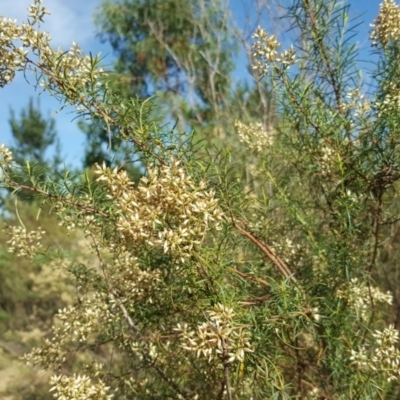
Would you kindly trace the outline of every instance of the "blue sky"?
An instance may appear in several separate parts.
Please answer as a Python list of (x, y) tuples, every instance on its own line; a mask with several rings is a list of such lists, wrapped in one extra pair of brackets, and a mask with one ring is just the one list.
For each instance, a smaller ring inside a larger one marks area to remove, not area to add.
[[(52, 15), (46, 17), (43, 29), (50, 33), (55, 47), (60, 46), (67, 51), (74, 40), (87, 53), (101, 53), (105, 57), (105, 63), (111, 64), (113, 60), (111, 48), (106, 44), (101, 44), (96, 35), (96, 31), (92, 19), (95, 8), (100, 4), (100, 0), (44, 0), (43, 5), (47, 7)], [(78, 166), (81, 162), (84, 143), (83, 133), (78, 129), (74, 120), (73, 109), (65, 109), (58, 113), (59, 103), (44, 92), (40, 97), (40, 105), (45, 116), (52, 115), (56, 121), (56, 128), (62, 144), (62, 153), (67, 164)], [(30, 96), (37, 98), (39, 94), (26, 81), (24, 77), (20, 72), (12, 84), (0, 89), (0, 143), (11, 144), (11, 134), (9, 124), (9, 108), (13, 108), (18, 116), (21, 109), (27, 106)], [(368, 58), (368, 47), (369, 24), (372, 23), (378, 12), (381, 0), (351, 0), (350, 3), (353, 16), (362, 14), (363, 26), (359, 28), (360, 33), (357, 39), (360, 48), (367, 49), (361, 53), (363, 58)], [(27, 9), (32, 0), (0, 0), (0, 16), (16, 19), (20, 22), (26, 21)], [(253, 0), (231, 0), (231, 6), (234, 17), (240, 21), (244, 19), (247, 14), (252, 12)], [(240, 59), (235, 73), (238, 79), (245, 75), (244, 70), (247, 64), (246, 59)]]

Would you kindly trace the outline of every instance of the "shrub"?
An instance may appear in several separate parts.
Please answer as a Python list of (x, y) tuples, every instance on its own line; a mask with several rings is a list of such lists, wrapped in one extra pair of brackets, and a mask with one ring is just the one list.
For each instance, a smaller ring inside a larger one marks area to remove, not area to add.
[[(101, 121), (111, 140), (130, 146), (130, 160), (137, 160), (144, 173), (138, 184), (132, 181), (122, 166), (95, 165), (95, 178), (64, 175), (64, 179), (36, 179), (34, 167), (21, 168), (17, 176), (26, 176), (26, 182), (14, 181), (12, 154), (4, 146), (0, 148), (3, 186), (31, 191), (53, 208), (63, 227), (82, 230), (97, 261), (75, 264), (68, 269), (76, 279), (77, 303), (59, 310), (51, 336), (25, 356), (28, 363), (54, 371), (51, 389), (59, 399), (154, 398), (241, 398), (370, 399), (396, 394), (396, 382), (400, 376), (397, 321), (389, 316), (390, 307), (397, 304), (397, 292), (388, 292), (395, 276), (394, 266), (388, 260), (396, 245), (399, 170), (398, 103), (400, 9), (392, 0), (384, 0), (370, 36), (378, 58), (371, 88), (362, 81), (356, 62), (357, 50), (351, 39), (355, 28), (349, 25), (349, 7), (337, 1), (297, 0), (286, 11), (300, 40), (294, 46), (282, 51), (277, 38), (259, 27), (253, 37), (253, 68), (275, 88), (277, 123), (272, 130), (260, 122), (236, 122), (238, 139), (251, 157), (252, 185), (239, 174), (240, 151), (205, 151), (187, 135), (179, 135), (162, 126), (150, 100), (122, 97), (100, 65), (98, 57), (84, 55), (76, 44), (67, 52), (51, 49), (49, 35), (35, 29), (46, 13), (38, 0), (29, 9), (29, 22), (20, 26), (12, 20), (2, 19), (0, 83), (4, 85), (12, 82), (16, 70), (34, 70), (42, 88), (76, 108), (77, 115)], [(26, 258), (37, 247), (31, 242), (38, 237), (21, 229), (13, 229), (12, 247)], [(22, 48), (14, 44), (22, 39)]]

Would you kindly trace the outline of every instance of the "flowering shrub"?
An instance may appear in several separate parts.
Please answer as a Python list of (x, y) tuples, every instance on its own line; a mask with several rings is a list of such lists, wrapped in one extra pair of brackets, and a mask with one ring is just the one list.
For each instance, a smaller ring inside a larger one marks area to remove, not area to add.
[[(258, 27), (252, 49), (253, 68), (275, 88), (277, 121), (272, 136), (264, 121), (232, 122), (233, 132), (251, 163), (253, 186), (230, 168), (242, 153), (231, 151), (203, 152), (198, 145), (160, 126), (154, 115), (151, 101), (123, 97), (111, 83), (111, 77), (100, 66), (99, 57), (89, 57), (74, 43), (69, 51), (52, 50), (50, 35), (38, 29), (47, 12), (39, 0), (34, 0), (26, 24), (2, 18), (0, 25), (0, 87), (11, 83), (17, 71), (37, 73), (41, 88), (76, 108), (76, 113), (101, 122), (111, 141), (129, 146), (128, 160), (139, 163), (144, 176), (135, 183), (123, 165), (93, 165), (93, 173), (44, 181), (29, 167), (15, 166), (11, 152), (2, 144), (0, 148), (1, 183), (6, 188), (29, 191), (51, 206), (66, 231), (81, 230), (93, 258), (67, 267), (75, 280), (76, 302), (59, 310), (44, 342), (23, 357), (29, 364), (52, 371), (51, 391), (57, 399), (163, 398), (196, 399), (244, 398), (370, 399), (398, 393), (399, 366), (398, 331), (389, 311), (399, 300), (385, 263), (398, 221), (396, 209), (400, 159), (399, 124), (397, 82), (400, 77), (398, 66), (398, 6), (392, 1), (384, 1), (370, 36), (381, 60), (374, 75), (376, 90), (374, 94), (364, 93), (363, 81), (358, 81), (355, 47), (350, 44), (351, 29), (347, 25), (349, 9), (334, 1), (295, 1), (286, 14), (301, 34), (301, 42), (280, 54), (278, 38)], [(56, 263), (57, 253), (40, 247), (41, 229), (29, 233), (22, 225), (8, 227), (10, 250), (27, 259), (46, 255)], [(24, 182), (14, 179), (14, 171), (28, 178)]]

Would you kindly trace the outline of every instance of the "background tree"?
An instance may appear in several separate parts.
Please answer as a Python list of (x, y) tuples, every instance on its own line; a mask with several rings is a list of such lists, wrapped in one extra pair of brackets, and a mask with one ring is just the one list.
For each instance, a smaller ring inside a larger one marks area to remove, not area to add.
[(15, 161), (22, 166), (27, 161), (34, 163), (44, 164), (50, 162), (46, 158), (46, 152), (54, 145), (56, 145), (55, 152), (52, 163), (57, 164), (60, 158), (59, 149), (59, 144), (55, 127), (55, 120), (51, 118), (44, 118), (41, 112), (39, 103), (35, 106), (31, 97), (26, 109), (22, 110), (18, 119), (13, 109), (10, 110), (10, 117), (9, 122), (14, 143), (11, 148), (13, 152)]
[[(206, 152), (214, 146), (236, 151), (235, 177), (232, 173), (232, 179), (245, 179), (251, 188), (254, 180), (251, 164), (237, 139), (237, 130), (232, 114), (241, 121), (261, 123), (271, 135), (275, 122), (273, 89), (266, 80), (261, 81), (252, 68), (238, 72), (235, 68), (239, 53), (246, 55), (249, 66), (252, 58), (249, 38), (262, 17), (278, 29), (276, 20), (281, 10), (274, 2), (258, 0), (251, 4), (258, 13), (247, 13), (248, 4), (243, 3), (243, 21), (234, 21), (226, 0), (167, 0), (126, 0), (119, 2), (107, 0), (102, 3), (95, 16), (101, 40), (109, 42), (117, 57), (115, 68), (115, 88), (123, 95), (144, 98), (157, 94), (154, 101), (163, 106), (158, 108), (158, 113), (164, 116), (165, 122), (183, 134), (182, 140), (190, 135), (192, 141), (202, 143), (200, 148)], [(282, 19), (279, 26), (280, 33), (286, 28)], [(107, 142), (107, 138), (103, 136), (103, 147)], [(99, 140), (102, 135), (91, 135)]]
[[(23, 166), (29, 163), (30, 168), (37, 171), (36, 176), (44, 180), (43, 170), (45, 166), (50, 166), (55, 170), (60, 169), (61, 159), (61, 147), (58, 139), (55, 127), (55, 120), (50, 117), (46, 119), (42, 114), (39, 103), (35, 106), (31, 97), (26, 109), (21, 110), (19, 119), (12, 108), (10, 111), (10, 118), (9, 120), (13, 141), (11, 148), (14, 155), (15, 162), (21, 166)], [(26, 177), (19, 175), (16, 169), (14, 179), (22, 183), (27, 182)], [(19, 197), (23, 197), (32, 198), (32, 194), (21, 189), (18, 193)], [(48, 153), (52, 150), (54, 152), (50, 157)]]

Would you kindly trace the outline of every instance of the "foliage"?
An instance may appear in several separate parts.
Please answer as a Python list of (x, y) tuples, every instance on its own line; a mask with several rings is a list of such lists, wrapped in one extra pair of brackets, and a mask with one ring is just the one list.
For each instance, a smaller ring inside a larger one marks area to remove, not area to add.
[[(24, 357), (31, 364), (52, 371), (51, 390), (58, 399), (159, 398), (210, 399), (234, 398), (375, 399), (398, 396), (400, 364), (397, 323), (389, 314), (398, 293), (387, 292), (388, 242), (395, 248), (399, 183), (398, 96), (400, 8), (391, 0), (384, 0), (371, 34), (378, 62), (373, 73), (374, 87), (366, 89), (356, 63), (357, 50), (350, 40), (358, 23), (349, 19), (349, 7), (335, 0), (294, 0), (286, 15), (300, 37), (293, 47), (282, 51), (278, 39), (259, 27), (253, 36), (253, 69), (274, 88), (276, 123), (273, 130), (263, 121), (230, 121), (236, 126), (238, 146), (205, 151), (193, 137), (165, 126), (151, 99), (122, 96), (111, 77), (99, 65), (99, 57), (85, 56), (76, 44), (67, 52), (52, 50), (49, 36), (35, 29), (46, 13), (39, 0), (29, 9), (29, 22), (20, 26), (9, 20), (2, 20), (0, 83), (9, 85), (17, 69), (33, 69), (40, 77), (41, 87), (76, 108), (77, 115), (101, 122), (115, 144), (125, 146), (130, 162), (139, 161), (144, 175), (135, 183), (121, 165), (95, 165), (95, 180), (88, 175), (74, 176), (66, 172), (62, 180), (35, 180), (35, 172), (14, 163), (11, 151), (0, 146), (0, 162), (3, 186), (18, 189), (22, 184), (12, 178), (15, 169), (31, 178), (23, 187), (44, 199), (68, 231), (82, 231), (94, 258), (71, 264), (68, 270), (76, 282), (76, 301), (61, 308), (48, 336)], [(40, 246), (33, 242), (41, 237), (22, 228), (12, 228), (11, 248), (26, 259)], [(161, 83), (167, 83), (167, 67), (177, 74), (172, 55), (155, 53), (151, 68), (159, 66)], [(50, 248), (44, 253), (54, 261), (70, 257)], [(251, 182), (240, 174), (251, 170)], [(24, 48), (15, 47), (16, 40), (23, 40)], [(202, 66), (198, 66), (199, 78), (204, 77)], [(237, 165), (247, 159), (245, 170)], [(146, 53), (145, 62), (153, 56)]]
[[(167, 0), (162, 3), (156, 0), (126, 0), (119, 2), (105, 1), (96, 14), (97, 23), (101, 28), (101, 38), (110, 42), (119, 57), (116, 69), (120, 74), (130, 71), (123, 84), (133, 93), (141, 97), (146, 98), (160, 91), (177, 93), (188, 92), (188, 84), (191, 79), (194, 83), (194, 95), (198, 96), (205, 104), (210, 104), (214, 95), (208, 90), (210, 78), (216, 80), (215, 86), (221, 91), (217, 95), (222, 102), (230, 87), (227, 77), (233, 67), (232, 54), (236, 46), (227, 35), (227, 11), (222, 1)], [(216, 71), (210, 76), (210, 63)]]

